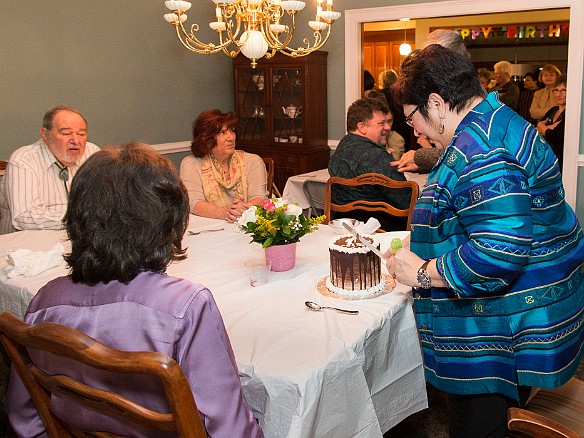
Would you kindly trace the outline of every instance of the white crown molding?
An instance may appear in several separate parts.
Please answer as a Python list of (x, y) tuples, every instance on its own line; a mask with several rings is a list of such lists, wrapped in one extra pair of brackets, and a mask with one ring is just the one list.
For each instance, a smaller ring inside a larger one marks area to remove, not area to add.
[(183, 141), (181, 142), (177, 142), (158, 144), (151, 145), (153, 149), (162, 154), (169, 154), (173, 153), (186, 152), (190, 151), (191, 141)]

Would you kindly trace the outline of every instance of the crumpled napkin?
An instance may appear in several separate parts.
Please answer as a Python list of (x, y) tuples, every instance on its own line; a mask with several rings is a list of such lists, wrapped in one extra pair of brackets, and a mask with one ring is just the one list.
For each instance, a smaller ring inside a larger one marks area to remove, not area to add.
[(380, 223), (376, 218), (370, 217), (366, 223), (360, 223), (357, 227), (356, 225), (355, 229), (358, 233), (362, 235), (367, 234), (371, 234), (375, 233), (376, 230), (380, 228)]
[(29, 249), (23, 249), (11, 250), (7, 252), (6, 257), (8, 264), (4, 271), (9, 278), (14, 278), (18, 276), (31, 277), (35, 276), (44, 271), (59, 265), (63, 262), (63, 256), (64, 248), (61, 243), (57, 243), (50, 251), (33, 251)]

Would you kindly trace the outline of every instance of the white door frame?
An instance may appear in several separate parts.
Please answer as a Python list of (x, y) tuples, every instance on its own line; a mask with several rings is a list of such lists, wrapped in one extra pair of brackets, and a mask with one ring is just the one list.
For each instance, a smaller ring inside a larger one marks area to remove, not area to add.
[[(570, 8), (570, 34), (568, 46), (568, 88), (570, 92), (567, 97), (566, 132), (564, 147), (563, 178), (567, 202), (575, 209), (576, 203), (580, 134), (582, 132), (580, 124), (582, 107), (582, 96), (584, 61), (584, 0), (513, 0), (456, 0), (450, 1), (357, 9), (344, 11), (345, 19), (345, 105), (346, 109), (355, 100), (361, 97), (361, 71), (363, 67), (363, 50), (361, 37), (362, 23), (398, 20), (405, 17), (414, 19), (470, 15), (518, 11), (526, 11), (546, 9)], [(584, 157), (581, 164), (584, 167)]]

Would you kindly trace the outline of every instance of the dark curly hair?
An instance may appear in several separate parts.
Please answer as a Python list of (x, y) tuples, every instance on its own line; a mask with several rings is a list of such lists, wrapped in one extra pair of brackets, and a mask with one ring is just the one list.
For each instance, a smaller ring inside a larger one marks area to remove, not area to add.
[(401, 70), (401, 77), (391, 87), (392, 96), (398, 105), (415, 105), (424, 118), (428, 120), (428, 98), (431, 93), (435, 93), (441, 96), (451, 109), (458, 113), (466, 107), (469, 101), (475, 97), (486, 97), (486, 91), (482, 88), (475, 68), (465, 56), (436, 44), (432, 44), (402, 63)]
[(348, 109), (346, 123), (348, 132), (353, 132), (357, 130), (358, 123), (364, 123), (374, 118), (374, 111), (380, 112), (386, 115), (390, 112), (388, 106), (380, 100), (373, 98), (361, 98), (352, 103)]
[(212, 149), (217, 145), (216, 137), (224, 126), (235, 131), (237, 128), (237, 119), (233, 112), (222, 113), (219, 109), (212, 109), (201, 112), (193, 123), (193, 137), (191, 145), (191, 150), (194, 156), (200, 158), (209, 154)]
[(172, 260), (184, 259), (186, 255), (182, 247), (182, 238), (188, 225), (189, 213), (188, 195), (172, 163), (144, 143), (130, 143), (117, 148), (109, 147), (95, 153), (82, 165), (73, 179), (64, 224), (72, 245), (71, 253), (65, 256), (72, 280), (76, 283), (94, 284), (116, 280), (127, 284), (142, 271), (164, 272)]

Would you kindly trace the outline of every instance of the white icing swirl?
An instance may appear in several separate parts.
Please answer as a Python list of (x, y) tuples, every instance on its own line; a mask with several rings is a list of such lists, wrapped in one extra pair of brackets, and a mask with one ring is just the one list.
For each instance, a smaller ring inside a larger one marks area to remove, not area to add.
[[(333, 237), (329, 242), (329, 249), (335, 250), (341, 252), (349, 254), (353, 254), (360, 253), (365, 254), (371, 251), (368, 248), (354, 236), (351, 234), (343, 234), (345, 235), (337, 236)], [(348, 243), (351, 244), (356, 243), (360, 246), (354, 247), (342, 246), (335, 243), (344, 238), (349, 238)], [(376, 236), (372, 235), (364, 235), (363, 237), (371, 238), (373, 246), (377, 247), (379, 246), (379, 242)]]
[(331, 291), (339, 295), (352, 297), (363, 296), (371, 295), (384, 290), (386, 282), (385, 280), (385, 276), (381, 274), (381, 280), (379, 284), (370, 288), (366, 289), (358, 290), (349, 290), (338, 287), (333, 285), (330, 280), (330, 277), (327, 277), (326, 282), (326, 287)]

